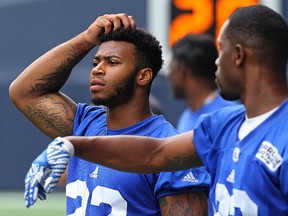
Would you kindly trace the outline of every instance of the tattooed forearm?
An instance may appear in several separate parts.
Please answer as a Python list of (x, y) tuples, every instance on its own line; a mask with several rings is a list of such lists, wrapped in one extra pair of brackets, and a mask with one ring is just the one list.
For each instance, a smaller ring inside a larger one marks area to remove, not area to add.
[(68, 56), (67, 59), (49, 73), (44, 75), (36, 80), (33, 86), (31, 86), (31, 93), (40, 92), (55, 92), (59, 90), (64, 85), (68, 78), (71, 72), (73, 67), (76, 63), (75, 62), (75, 58), (72, 56)]
[(89, 50), (85, 50), (80, 44), (77, 44), (77, 45), (69, 50), (69, 54), (66, 54), (66, 58), (60, 62), (55, 67), (51, 69), (51, 71), (39, 78), (32, 84), (31, 88), (30, 93), (40, 92), (44, 93), (49, 92), (55, 92), (60, 90), (65, 83), (69, 77), (74, 66), (87, 54)]
[(194, 167), (201, 166), (202, 164), (201, 160), (200, 159), (196, 153), (192, 158), (190, 154), (189, 156), (176, 157), (172, 160), (169, 161), (171, 166), (171, 167), (175, 168), (176, 171), (178, 167), (186, 166), (186, 164), (189, 164), (189, 166)]
[(84, 44), (77, 43), (79, 44), (76, 44), (75, 48), (77, 53), (80, 57), (81, 58), (87, 54), (91, 49), (92, 48), (86, 48), (82, 45)]

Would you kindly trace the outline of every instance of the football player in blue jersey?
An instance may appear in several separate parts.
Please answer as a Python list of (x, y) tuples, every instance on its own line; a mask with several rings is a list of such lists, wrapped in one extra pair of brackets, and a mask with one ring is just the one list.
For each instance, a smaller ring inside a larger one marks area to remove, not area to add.
[[(104, 136), (124, 134), (129, 135), (138, 135), (161, 138), (176, 135), (176, 130), (160, 115), (154, 115), (151, 111), (149, 103), (149, 95), (152, 82), (163, 64), (161, 46), (155, 37), (142, 29), (137, 28), (133, 17), (125, 14), (119, 14), (113, 15), (107, 14), (97, 18), (88, 29), (72, 39), (52, 49), (34, 62), (11, 84), (10, 91), (11, 98), (17, 107), (34, 125), (51, 138), (70, 135), (91, 137), (100, 135)], [(67, 215), (113, 215), (117, 216), (126, 215), (137, 216), (150, 215), (207, 215), (207, 193), (211, 178), (203, 168), (191, 169), (173, 173), (172, 177), (163, 177), (161, 173), (147, 174), (138, 174), (119, 171), (75, 157), (71, 158), (68, 168), (66, 188), (67, 206)], [(33, 205), (37, 198), (46, 199), (46, 192), (52, 191), (66, 167), (68, 158), (61, 158), (58, 154), (58, 148), (51, 151), (44, 151), (33, 163), (25, 179), (25, 199), (27, 207)], [(92, 101), (96, 106), (91, 106), (81, 103), (77, 104), (59, 91), (67, 80), (73, 68), (96, 45), (98, 49), (93, 59), (93, 65), (90, 76), (90, 90)], [(104, 157), (112, 159), (109, 154)]]
[[(263, 5), (253, 5), (237, 9), (222, 26), (218, 39), (219, 49), (219, 56), (216, 61), (217, 68), (216, 77), (221, 95), (226, 99), (233, 100), (240, 99), (243, 104), (227, 107), (201, 117), (193, 131), (170, 137), (160, 139), (141, 136), (107, 136), (86, 138), (73, 136), (57, 139), (48, 146), (47, 151), (51, 152), (58, 147), (57, 156), (64, 159), (68, 162), (71, 155), (120, 170), (144, 173), (185, 169), (203, 164), (211, 175), (211, 185), (209, 197), (213, 205), (214, 215), (229, 216), (233, 215), (242, 216), (261, 216), (274, 215), (281, 216), (288, 215), (288, 91), (287, 80), (288, 38), (288, 28), (287, 21), (278, 13)], [(52, 156), (50, 164), (55, 163)]]
[(187, 34), (172, 45), (172, 56), (169, 62), (168, 78), (174, 97), (178, 99), (184, 99), (188, 106), (181, 114), (178, 121), (176, 129), (180, 133), (186, 132), (194, 128), (198, 118), (202, 115), (223, 107), (234, 105), (237, 103), (225, 100), (219, 95), (215, 81), (215, 72), (217, 69), (215, 62), (218, 56), (217, 48), (213, 37), (209, 35), (203, 35)]

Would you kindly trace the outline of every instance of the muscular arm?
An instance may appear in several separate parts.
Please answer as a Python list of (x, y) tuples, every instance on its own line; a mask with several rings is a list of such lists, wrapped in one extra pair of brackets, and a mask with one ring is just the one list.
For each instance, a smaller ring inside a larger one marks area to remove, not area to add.
[[(172, 171), (199, 166), (202, 164), (196, 153), (193, 142), (193, 131), (167, 138), (158, 138), (130, 136), (117, 136), (95, 137), (64, 137), (67, 139), (73, 144), (75, 151), (75, 156), (79, 157), (83, 159), (110, 167), (115, 169), (119, 169), (125, 171), (140, 173), (148, 173), (164, 171)], [(199, 216), (203, 216), (208, 214), (208, 208), (206, 192), (200, 191), (199, 192), (187, 193), (163, 197), (159, 201), (162, 216), (176, 216), (180, 215)]]
[(73, 68), (88, 52), (93, 46), (84, 41), (84, 32), (76, 37), (54, 48), (36, 60), (19, 75), (13, 82), (10, 87), (10, 97), (17, 108), (38, 128), (47, 135), (51, 137), (71, 135), (74, 116), (76, 108), (76, 104), (69, 98), (60, 92), (59, 91), (67, 80)]
[(75, 156), (93, 162), (107, 166), (112, 168), (130, 172), (143, 173), (151, 173), (163, 171), (172, 171), (199, 166), (202, 164), (196, 153), (192, 140), (193, 136), (193, 132), (188, 132), (176, 136), (165, 138), (157, 138), (134, 136), (117, 136), (83, 137), (74, 137), (76, 136), (64, 137), (74, 145), (75, 151)]
[(123, 14), (110, 15), (108, 14), (97, 18), (89, 27), (88, 29), (72, 39), (52, 49), (36, 60), (28, 67), (14, 80), (10, 86), (10, 95), (11, 99), (17, 108), (37, 127), (45, 134), (51, 137), (72, 135), (73, 121), (76, 109), (76, 104), (68, 97), (60, 92), (60, 90), (67, 80), (74, 66), (94, 47), (98, 44), (99, 33), (104, 30), (106, 32), (120, 28), (123, 24), (127, 28), (136, 26), (133, 17)]
[(208, 215), (208, 206), (206, 193), (203, 191), (198, 191), (200, 192), (195, 192), (179, 194), (175, 195), (167, 196), (160, 199), (159, 202), (160, 207), (162, 216), (180, 216), (178, 215), (185, 216), (203, 216)]

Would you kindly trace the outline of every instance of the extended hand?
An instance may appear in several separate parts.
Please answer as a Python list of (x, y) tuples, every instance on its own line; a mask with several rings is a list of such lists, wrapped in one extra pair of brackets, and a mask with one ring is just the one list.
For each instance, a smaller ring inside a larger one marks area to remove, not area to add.
[(45, 159), (47, 151), (45, 149), (45, 151), (41, 153), (33, 163), (27, 174), (25, 178), (25, 192), (24, 196), (25, 202), (26, 207), (28, 208), (36, 202), (37, 196), (40, 200), (44, 200), (46, 199), (46, 195), (44, 189), (42, 185), (42, 180), (44, 180), (46, 175), (47, 176), (51, 173), (51, 169), (50, 169), (46, 159)]
[(24, 196), (25, 202), (26, 207), (28, 208), (36, 202), (37, 197), (42, 200), (46, 200), (46, 193), (52, 192), (56, 186), (61, 176), (65, 171), (68, 165), (71, 155), (74, 155), (74, 149), (71, 143), (67, 140), (63, 138), (58, 137), (51, 142), (48, 146), (47, 150), (41, 153), (33, 163), (26, 176), (25, 181), (25, 192)]

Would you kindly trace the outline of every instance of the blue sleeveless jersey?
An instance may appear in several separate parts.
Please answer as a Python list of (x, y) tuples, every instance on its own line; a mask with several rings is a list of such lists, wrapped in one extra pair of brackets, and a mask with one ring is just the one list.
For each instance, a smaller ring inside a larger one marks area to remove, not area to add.
[[(103, 216), (139, 216), (150, 215), (148, 216), (160, 215), (158, 199), (164, 196), (182, 193), (183, 192), (191, 192), (195, 190), (205, 190), (209, 185), (210, 181), (210, 177), (203, 168), (198, 168), (194, 170), (186, 170), (173, 173), (138, 174), (119, 171), (72, 157), (69, 165), (66, 189), (67, 215), (96, 216), (100, 215)], [(177, 133), (173, 126), (165, 120), (163, 116), (154, 115), (130, 127), (118, 130), (111, 130), (106, 128), (106, 112), (103, 108), (79, 103), (74, 122), (74, 130), (73, 135), (80, 136), (115, 135), (123, 134), (148, 136), (151, 137), (166, 137), (174, 135)]]
[(238, 136), (238, 131), (245, 117), (245, 110), (243, 106), (236, 106), (225, 108), (205, 116), (197, 123), (194, 134), (194, 142), (198, 153), (211, 176), (211, 180), (210, 199), (213, 204), (215, 215), (229, 216), (232, 215), (247, 216), (258, 215), (262, 216), (273, 215), (281, 216), (288, 215), (288, 134), (288, 101), (285, 101), (276, 112), (275, 112), (261, 124), (248, 134), (243, 140), (239, 141)]

